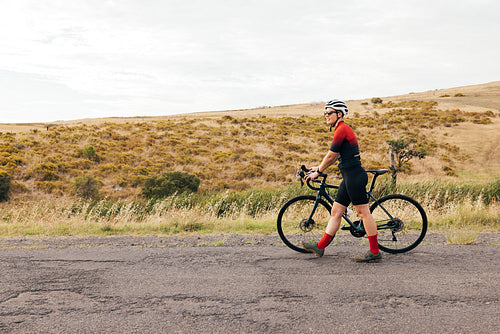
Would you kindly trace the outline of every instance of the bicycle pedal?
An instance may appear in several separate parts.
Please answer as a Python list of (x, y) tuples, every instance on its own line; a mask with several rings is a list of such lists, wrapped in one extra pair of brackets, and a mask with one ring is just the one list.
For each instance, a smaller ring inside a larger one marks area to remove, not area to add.
[(350, 230), (350, 226), (347, 226), (345, 225), (341, 227), (341, 230)]

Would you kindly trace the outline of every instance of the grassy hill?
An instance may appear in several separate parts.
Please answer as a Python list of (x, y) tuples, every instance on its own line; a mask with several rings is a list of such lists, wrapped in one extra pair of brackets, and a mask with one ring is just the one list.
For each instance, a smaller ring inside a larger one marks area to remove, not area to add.
[[(165, 171), (183, 171), (195, 174), (201, 179), (201, 190), (244, 189), (253, 186), (279, 186), (292, 181), (296, 168), (302, 164), (317, 165), (328, 149), (332, 137), (322, 117), (323, 102), (308, 104), (166, 117), (97, 119), (34, 125), (18, 125), (17, 131), (5, 131), (0, 134), (0, 167), (13, 176), (15, 181), (14, 193), (40, 191), (61, 195), (69, 193), (74, 178), (88, 173), (102, 182), (102, 191), (105, 195), (122, 197), (135, 196), (145, 177)], [(364, 167), (388, 167), (389, 161), (387, 140), (400, 137), (413, 138), (430, 153), (426, 159), (413, 161), (412, 168), (407, 177), (418, 179), (441, 178), (456, 174), (460, 180), (486, 181), (500, 176), (500, 158), (497, 144), (500, 140), (500, 117), (500, 82), (488, 84), (382, 98), (383, 104), (374, 104), (369, 100), (349, 101), (350, 113), (346, 120), (355, 130), (359, 138)], [(91, 149), (95, 153), (84, 155), (85, 149)], [(4, 129), (14, 129), (14, 125), (4, 125)]]
[[(322, 115), (324, 101), (306, 104), (159, 117), (93, 119), (43, 124), (0, 124), (0, 169), (12, 176), (11, 200), (28, 206), (42, 198), (48, 201), (59, 201), (71, 207), (76, 198), (72, 191), (76, 179), (87, 174), (98, 180), (101, 198), (133, 201), (138, 198), (146, 178), (167, 171), (182, 171), (196, 175), (201, 180), (200, 193), (216, 193), (226, 189), (242, 192), (257, 188), (282, 189), (294, 181), (296, 168), (301, 165), (317, 166), (328, 149), (332, 138)], [(400, 180), (407, 183), (435, 180), (448, 181), (455, 184), (475, 183), (484, 184), (499, 182), (500, 174), (500, 158), (497, 144), (500, 140), (500, 82), (448, 89), (390, 97), (381, 97), (383, 103), (372, 103), (371, 99), (347, 102), (351, 110), (345, 121), (355, 130), (359, 140), (363, 164), (367, 168), (389, 167), (388, 139), (406, 138), (427, 151), (428, 156), (421, 160), (413, 160)], [(338, 170), (331, 168), (330, 173), (335, 174)]]

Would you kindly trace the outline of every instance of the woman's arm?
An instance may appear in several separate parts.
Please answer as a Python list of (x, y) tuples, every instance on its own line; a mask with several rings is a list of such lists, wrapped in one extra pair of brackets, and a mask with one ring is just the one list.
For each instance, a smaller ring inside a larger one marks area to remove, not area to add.
[(335, 163), (338, 158), (339, 154), (339, 153), (331, 151), (328, 151), (320, 165), (317, 170), (313, 173), (306, 176), (306, 180), (311, 179), (315, 179), (320, 175), (318, 171), (324, 172), (328, 167)]
[(321, 164), (319, 165), (318, 170), (322, 172), (323, 172), (330, 166), (335, 163), (339, 155), (339, 153), (331, 151), (328, 151), (328, 152), (325, 156)]

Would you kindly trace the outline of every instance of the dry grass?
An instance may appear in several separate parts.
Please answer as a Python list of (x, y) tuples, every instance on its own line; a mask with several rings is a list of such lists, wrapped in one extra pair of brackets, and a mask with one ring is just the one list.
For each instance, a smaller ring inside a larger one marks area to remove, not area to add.
[[(128, 234), (154, 234), (159, 235), (205, 233), (255, 233), (268, 234), (276, 232), (276, 218), (280, 208), (287, 200), (299, 194), (307, 193), (306, 189), (297, 186), (284, 189), (272, 189), (250, 190), (242, 192), (225, 192), (221, 194), (174, 195), (161, 201), (131, 200), (104, 200), (96, 202), (91, 201), (75, 200), (69, 197), (56, 197), (52, 195), (42, 195), (33, 200), (14, 199), (0, 206), (0, 236), (35, 235), (105, 235)], [(428, 217), (430, 230), (447, 232), (448, 243), (457, 243), (464, 244), (479, 232), (500, 232), (500, 204), (497, 200), (486, 204), (481, 196), (475, 199), (464, 191), (453, 194), (451, 189), (447, 191), (445, 185), (437, 185), (438, 192), (448, 192), (440, 201), (434, 188), (423, 188), (423, 192), (410, 194), (419, 201), (425, 209)], [(411, 188), (412, 184), (402, 185), (398, 192), (404, 192), (404, 187)], [(356, 220), (354, 212), (350, 218)]]
[(446, 234), (446, 240), (447, 244), (456, 245), (471, 245), (476, 243), (478, 232), (462, 231), (458, 232), (454, 232)]
[[(69, 197), (55, 198), (51, 195), (38, 196), (36, 202), (27, 200), (17, 200), (4, 203), (0, 208), (0, 236), (35, 235), (104, 235), (127, 234), (156, 234), (160, 235), (200, 233), (254, 233), (269, 234), (275, 231), (275, 221), (279, 208), (285, 199), (291, 196), (278, 193), (278, 197), (271, 201), (271, 207), (259, 209), (255, 209), (256, 201), (252, 198), (260, 194), (251, 192), (244, 196), (238, 196), (228, 193), (206, 197), (196, 198), (173, 196), (160, 201), (83, 201), (75, 201)], [(267, 207), (269, 203), (261, 201), (260, 206)]]

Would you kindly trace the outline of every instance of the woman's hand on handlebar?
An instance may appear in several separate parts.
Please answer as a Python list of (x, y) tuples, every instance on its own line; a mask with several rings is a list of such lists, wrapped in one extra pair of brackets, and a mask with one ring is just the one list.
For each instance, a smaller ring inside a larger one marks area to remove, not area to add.
[(316, 170), (318, 170), (318, 167), (312, 167), (313, 171), (307, 174), (305, 178), (306, 181), (312, 180), (310, 181), (316, 180), (319, 175), (320, 177), (320, 173)]

